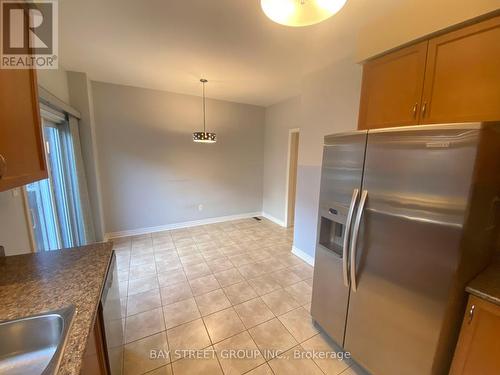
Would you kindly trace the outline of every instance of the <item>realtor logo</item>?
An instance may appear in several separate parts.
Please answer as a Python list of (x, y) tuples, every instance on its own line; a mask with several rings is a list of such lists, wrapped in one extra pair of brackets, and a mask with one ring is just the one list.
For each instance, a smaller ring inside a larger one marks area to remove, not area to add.
[(58, 4), (56, 0), (38, 0), (26, 1), (0, 0), (1, 20), (1, 46), (0, 69), (27, 69), (31, 68), (46, 69), (58, 69), (58, 34), (57, 26)]

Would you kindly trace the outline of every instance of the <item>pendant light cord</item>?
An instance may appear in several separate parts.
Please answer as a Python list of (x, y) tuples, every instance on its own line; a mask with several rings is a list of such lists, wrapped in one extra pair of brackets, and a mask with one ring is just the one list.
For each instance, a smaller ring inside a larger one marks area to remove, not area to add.
[(206, 133), (206, 112), (205, 95), (205, 81), (202, 81), (203, 86), (203, 117), (204, 129), (204, 133)]

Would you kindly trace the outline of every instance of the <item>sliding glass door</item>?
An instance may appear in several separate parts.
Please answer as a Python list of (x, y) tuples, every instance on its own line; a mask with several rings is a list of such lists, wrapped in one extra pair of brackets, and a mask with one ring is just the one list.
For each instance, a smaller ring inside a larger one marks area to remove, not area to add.
[(28, 202), (29, 210), (31, 214), (31, 221), (36, 249), (38, 251), (43, 251), (57, 249), (62, 247), (56, 209), (54, 199), (53, 191), (49, 178), (26, 185), (26, 190)]
[(82, 245), (86, 243), (85, 230), (78, 180), (78, 175), (76, 166), (74, 144), (68, 121), (63, 114), (48, 113), (43, 118), (45, 150), (49, 174), (49, 179), (35, 182), (26, 186), (29, 207), (31, 214), (32, 227), (37, 251), (45, 251)]

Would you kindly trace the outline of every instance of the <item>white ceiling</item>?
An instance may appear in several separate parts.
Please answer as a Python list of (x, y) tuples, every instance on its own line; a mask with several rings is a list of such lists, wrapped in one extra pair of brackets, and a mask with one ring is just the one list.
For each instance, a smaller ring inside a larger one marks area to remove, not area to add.
[(199, 77), (208, 78), (207, 96), (232, 101), (266, 106), (298, 94), (302, 76), (334, 62), (354, 55), (357, 33), (364, 24), (373, 20), (400, 0), (350, 0), (338, 14), (318, 25), (301, 28), (290, 28), (273, 23), (261, 12), (259, 0), (61, 0), (59, 4), (60, 20), (60, 62), (66, 69), (87, 72), (90, 79), (189, 94), (200, 95)]

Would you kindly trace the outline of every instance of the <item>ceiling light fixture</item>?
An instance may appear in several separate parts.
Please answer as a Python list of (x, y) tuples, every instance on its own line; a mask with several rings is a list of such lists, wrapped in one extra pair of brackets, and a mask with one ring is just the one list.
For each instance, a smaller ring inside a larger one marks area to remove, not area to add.
[(202, 78), (200, 81), (202, 83), (203, 91), (203, 132), (194, 132), (193, 135), (193, 141), (197, 143), (215, 143), (216, 141), (216, 135), (215, 133), (207, 132), (206, 129), (206, 106), (205, 89), (205, 85), (208, 81), (207, 80)]
[(261, 0), (261, 7), (268, 18), (275, 22), (283, 25), (296, 27), (307, 26), (319, 23), (336, 14), (345, 4), (348, 0)]

